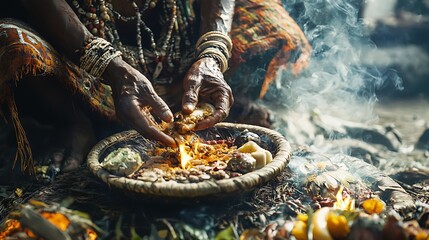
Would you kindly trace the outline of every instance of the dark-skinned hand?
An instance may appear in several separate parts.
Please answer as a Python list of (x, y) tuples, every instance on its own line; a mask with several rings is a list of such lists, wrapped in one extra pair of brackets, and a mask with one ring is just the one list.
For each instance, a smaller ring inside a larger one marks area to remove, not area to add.
[(214, 114), (198, 123), (196, 130), (206, 129), (223, 120), (228, 116), (230, 109), (234, 101), (231, 89), (225, 80), (223, 74), (220, 70), (218, 63), (212, 58), (206, 57), (198, 60), (193, 64), (187, 73), (183, 81), (184, 93), (182, 101), (182, 111), (187, 114), (192, 113), (199, 101), (202, 102), (213, 103), (216, 110)]
[(156, 93), (150, 81), (142, 74), (124, 61), (119, 58), (114, 58), (109, 64), (103, 75), (104, 80), (112, 87), (113, 97), (117, 116), (126, 124), (140, 133), (144, 137), (162, 142), (164, 145), (172, 147), (176, 145), (174, 139), (161, 131), (153, 121), (153, 116), (143, 109), (148, 106), (152, 109), (153, 113), (162, 121), (169, 122), (173, 122), (173, 114), (167, 105)]

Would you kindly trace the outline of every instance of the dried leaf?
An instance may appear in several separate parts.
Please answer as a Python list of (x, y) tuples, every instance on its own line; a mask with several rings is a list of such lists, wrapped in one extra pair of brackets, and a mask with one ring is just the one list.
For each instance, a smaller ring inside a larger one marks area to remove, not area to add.
[(20, 221), (23, 226), (28, 228), (38, 236), (43, 238), (47, 240), (67, 240), (71, 239), (69, 235), (63, 232), (50, 222), (39, 214), (33, 210), (31, 206), (25, 206), (21, 212), (21, 216)]
[(27, 202), (31, 205), (37, 208), (43, 208), (49, 206), (45, 203), (34, 199), (31, 199)]
[(16, 196), (20, 198), (21, 196), (22, 198), (23, 192), (24, 191), (20, 188), (16, 188), (15, 191)]

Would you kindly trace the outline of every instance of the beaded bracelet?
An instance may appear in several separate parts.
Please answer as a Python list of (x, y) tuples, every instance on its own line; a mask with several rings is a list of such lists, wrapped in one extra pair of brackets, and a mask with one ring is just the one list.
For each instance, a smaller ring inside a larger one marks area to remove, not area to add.
[(232, 42), (228, 35), (218, 31), (211, 31), (202, 35), (198, 40), (196, 44), (196, 49), (195, 47), (197, 59), (205, 58), (206, 57), (210, 57), (216, 60), (223, 74), (228, 68), (228, 61), (231, 55), (232, 47)]
[(102, 38), (92, 38), (85, 46), (83, 49), (83, 54), (80, 59), (80, 67), (96, 78), (100, 78), (111, 60), (122, 55), (120, 51), (115, 50), (111, 43)]
[(201, 44), (197, 46), (196, 51), (199, 53), (206, 49), (207, 48), (211, 47), (215, 47), (222, 51), (222, 52), (228, 60), (230, 57), (230, 53), (228, 50), (227, 46), (222, 42), (213, 40), (209, 40), (209, 41), (202, 42)]
[(201, 36), (197, 41), (196, 46), (202, 45), (200, 44), (203, 42), (213, 40), (217, 40), (224, 43), (227, 47), (228, 51), (231, 52), (232, 48), (232, 42), (229, 36), (219, 31), (209, 31)]
[(218, 49), (214, 47), (210, 47), (212, 48), (207, 48), (202, 52), (198, 55), (197, 59), (205, 58), (206, 57), (210, 57), (216, 60), (219, 65), (221, 72), (224, 73), (228, 68), (228, 60), (222, 52)]
[(75, 55), (78, 60), (82, 55), (83, 57), (84, 51), (85, 53), (85, 49), (94, 39), (98, 38), (96, 37), (92, 36), (90, 37), (85, 41), (84, 42), (81, 48), (76, 49), (74, 52)]

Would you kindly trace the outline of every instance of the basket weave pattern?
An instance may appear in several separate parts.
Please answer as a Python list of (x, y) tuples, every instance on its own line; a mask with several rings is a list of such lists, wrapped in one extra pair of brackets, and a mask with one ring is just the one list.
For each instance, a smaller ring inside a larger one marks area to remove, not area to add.
[(218, 123), (215, 128), (225, 129), (232, 132), (240, 132), (246, 129), (266, 138), (273, 146), (273, 161), (262, 168), (242, 175), (242, 176), (219, 180), (209, 180), (196, 183), (179, 183), (174, 181), (158, 182), (149, 182), (122, 177), (112, 174), (100, 166), (100, 158), (107, 147), (111, 146), (120, 141), (140, 135), (133, 130), (122, 132), (111, 136), (101, 141), (93, 147), (88, 156), (87, 164), (92, 173), (110, 186), (125, 191), (131, 192), (135, 194), (159, 197), (195, 198), (199, 197), (221, 195), (246, 192), (270, 180), (280, 173), (287, 165), (291, 156), (291, 149), (290, 145), (282, 135), (275, 131), (265, 128), (251, 125), (228, 123)]

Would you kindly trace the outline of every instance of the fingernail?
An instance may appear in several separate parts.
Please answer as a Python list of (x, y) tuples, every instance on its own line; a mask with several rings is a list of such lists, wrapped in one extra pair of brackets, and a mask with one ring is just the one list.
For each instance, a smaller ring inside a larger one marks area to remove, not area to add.
[(163, 113), (163, 117), (166, 122), (171, 122), (173, 119), (173, 114), (169, 111)]
[(174, 140), (170, 143), (170, 147), (174, 148), (178, 146), (177, 145), (175, 141)]
[(185, 103), (183, 106), (183, 108), (189, 111), (193, 111), (195, 107), (192, 103)]

